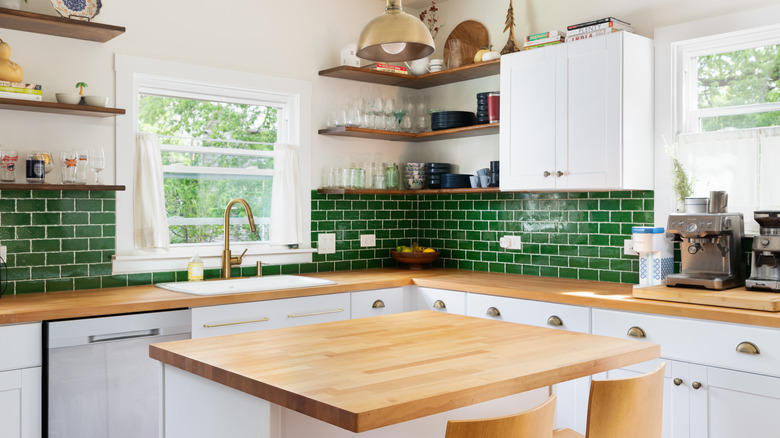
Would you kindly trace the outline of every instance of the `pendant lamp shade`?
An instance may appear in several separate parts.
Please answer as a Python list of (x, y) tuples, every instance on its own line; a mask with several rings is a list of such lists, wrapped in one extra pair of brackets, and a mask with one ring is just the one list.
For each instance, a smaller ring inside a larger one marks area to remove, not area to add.
[(402, 11), (401, 0), (386, 0), (385, 12), (368, 23), (363, 30), (358, 40), (357, 56), (361, 58), (376, 61), (390, 61), (394, 62), (415, 60), (428, 56), (434, 52), (434, 41), (428, 29), (420, 19)]

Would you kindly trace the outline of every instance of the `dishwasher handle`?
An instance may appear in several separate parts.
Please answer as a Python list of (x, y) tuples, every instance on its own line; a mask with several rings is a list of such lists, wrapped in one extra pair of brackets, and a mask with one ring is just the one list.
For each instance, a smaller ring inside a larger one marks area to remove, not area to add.
[(160, 335), (160, 329), (156, 328), (154, 329), (142, 330), (123, 332), (95, 335), (89, 335), (88, 340), (89, 344), (95, 343), (115, 341), (158, 336)]

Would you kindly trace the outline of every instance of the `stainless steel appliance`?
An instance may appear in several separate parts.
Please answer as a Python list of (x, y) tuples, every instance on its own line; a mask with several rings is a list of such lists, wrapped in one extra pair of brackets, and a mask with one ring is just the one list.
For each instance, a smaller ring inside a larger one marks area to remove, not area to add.
[(674, 213), (669, 216), (667, 230), (674, 236), (673, 240), (680, 241), (681, 259), (681, 273), (666, 276), (667, 286), (695, 286), (718, 290), (727, 289), (743, 285), (745, 280), (744, 267), (742, 260), (742, 239), (744, 235), (744, 222), (742, 213), (717, 212), (719, 213)]
[(754, 211), (754, 219), (760, 224), (760, 234), (754, 237), (752, 248), (751, 276), (745, 282), (746, 288), (752, 290), (763, 290), (775, 292), (780, 291), (780, 211), (765, 211)]
[(47, 346), (45, 363), (46, 395), (48, 400), (44, 405), (48, 437), (64, 437), (148, 438), (161, 436), (161, 365), (149, 357), (149, 344), (190, 338), (191, 318), (189, 310), (168, 311), (49, 322), (45, 324)]

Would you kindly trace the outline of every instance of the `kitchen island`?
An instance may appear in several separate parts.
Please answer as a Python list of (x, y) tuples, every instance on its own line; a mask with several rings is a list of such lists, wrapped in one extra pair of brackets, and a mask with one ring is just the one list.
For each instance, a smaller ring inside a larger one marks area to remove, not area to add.
[[(536, 395), (524, 403), (537, 403), (546, 398), (549, 385), (657, 358), (661, 354), (659, 345), (428, 311), (417, 311), (384, 316), (151, 345), (150, 356), (162, 362), (164, 371), (165, 437), (229, 436), (234, 437), (300, 437), (302, 433), (320, 438), (335, 436), (429, 436), (430, 430), (440, 430), (442, 437), (446, 419), (504, 414), (527, 408), (518, 396), (535, 389)], [(420, 422), (417, 435), (398, 429), (411, 421), (438, 423), (429, 429)]]

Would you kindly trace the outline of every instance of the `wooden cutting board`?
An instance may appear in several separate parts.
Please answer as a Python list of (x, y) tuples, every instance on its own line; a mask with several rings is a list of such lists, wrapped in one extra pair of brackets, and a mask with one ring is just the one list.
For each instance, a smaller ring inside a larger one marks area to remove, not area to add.
[(633, 296), (637, 298), (706, 305), (773, 312), (780, 312), (780, 293), (747, 291), (744, 287), (719, 291), (704, 289), (669, 287), (663, 285), (633, 289)]
[(488, 32), (484, 25), (477, 21), (471, 20), (467, 20), (457, 25), (450, 34), (445, 42), (444, 49), (444, 58), (449, 66), (450, 53), (449, 44), (449, 40), (457, 39), (461, 41), (462, 65), (474, 64), (474, 57), (480, 49), (488, 47), (490, 43), (489, 40)]

